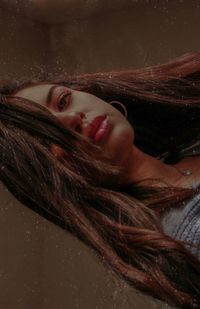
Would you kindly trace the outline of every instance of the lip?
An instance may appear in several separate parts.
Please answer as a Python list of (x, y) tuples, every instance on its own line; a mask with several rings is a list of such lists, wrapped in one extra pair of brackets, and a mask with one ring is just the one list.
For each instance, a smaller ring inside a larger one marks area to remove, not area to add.
[(88, 125), (87, 129), (88, 133), (88, 137), (94, 139), (96, 134), (102, 123), (107, 117), (107, 115), (102, 115), (95, 117), (92, 122)]
[(110, 132), (112, 128), (112, 126), (108, 121), (108, 117), (106, 117), (105, 120), (102, 121), (101, 124), (98, 129), (94, 137), (94, 142), (97, 144), (99, 144), (106, 139)]

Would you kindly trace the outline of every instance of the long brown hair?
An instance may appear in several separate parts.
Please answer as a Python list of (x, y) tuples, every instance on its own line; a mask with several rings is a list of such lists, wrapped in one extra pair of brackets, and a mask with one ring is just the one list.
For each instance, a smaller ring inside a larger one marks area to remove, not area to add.
[[(180, 207), (199, 192), (199, 189), (176, 188), (163, 185), (160, 179), (160, 186), (148, 186), (143, 182), (122, 187), (116, 187), (102, 180), (118, 176), (120, 172), (117, 166), (100, 161), (101, 149), (87, 141), (79, 134), (65, 127), (45, 108), (34, 102), (12, 96), (14, 92), (22, 87), (38, 83), (38, 81), (2, 81), (0, 88), (0, 155), (0, 179), (17, 199), (41, 215), (70, 232), (89, 246), (122, 278), (135, 288), (149, 295), (166, 302), (170, 305), (182, 308), (200, 308), (200, 262), (181, 242), (165, 235), (161, 223), (161, 216), (172, 207)], [(133, 124), (136, 136), (135, 144), (145, 152), (158, 158), (164, 157), (166, 163), (176, 162), (184, 148), (199, 141), (200, 122), (200, 52), (186, 54), (165, 64), (137, 70), (70, 76), (66, 75), (59, 78), (47, 77), (43, 82), (62, 84), (72, 88), (89, 92), (107, 101), (117, 99), (126, 105), (128, 112), (128, 120)], [(66, 157), (62, 161), (50, 152), (51, 144), (57, 144), (64, 150)]]

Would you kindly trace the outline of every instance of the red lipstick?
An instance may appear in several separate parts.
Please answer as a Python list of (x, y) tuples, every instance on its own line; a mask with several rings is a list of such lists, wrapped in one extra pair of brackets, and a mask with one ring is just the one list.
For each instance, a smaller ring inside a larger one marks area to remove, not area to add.
[(95, 117), (91, 123), (89, 124), (88, 129), (88, 137), (92, 138), (93, 140), (95, 136), (95, 135), (99, 128), (101, 124), (106, 118), (108, 116), (104, 115), (99, 116)]
[(108, 118), (106, 118), (101, 124), (95, 135), (94, 139), (95, 143), (101, 143), (109, 134), (112, 128), (112, 125), (108, 122)]

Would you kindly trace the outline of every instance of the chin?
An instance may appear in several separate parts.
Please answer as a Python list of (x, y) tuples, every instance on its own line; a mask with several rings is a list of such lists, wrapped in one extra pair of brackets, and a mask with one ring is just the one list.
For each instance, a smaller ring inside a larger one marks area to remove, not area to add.
[(112, 162), (113, 163), (121, 165), (124, 165), (123, 162), (127, 163), (128, 158), (129, 160), (130, 153), (132, 153), (133, 142), (134, 140), (134, 136), (133, 132), (130, 132), (130, 131), (123, 134), (121, 134), (117, 136), (112, 136), (112, 140), (111, 138), (108, 144), (108, 147), (105, 147), (105, 152), (108, 154), (109, 158)]

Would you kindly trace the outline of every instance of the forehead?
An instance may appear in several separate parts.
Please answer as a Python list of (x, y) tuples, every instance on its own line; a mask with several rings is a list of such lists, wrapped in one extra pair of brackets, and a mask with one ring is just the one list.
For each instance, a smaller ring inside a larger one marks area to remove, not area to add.
[(38, 84), (40, 85), (35, 85), (26, 87), (16, 92), (14, 95), (17, 96), (30, 100), (35, 101), (33, 102), (39, 103), (41, 104), (46, 102), (47, 96), (49, 91), (52, 86), (52, 84)]

